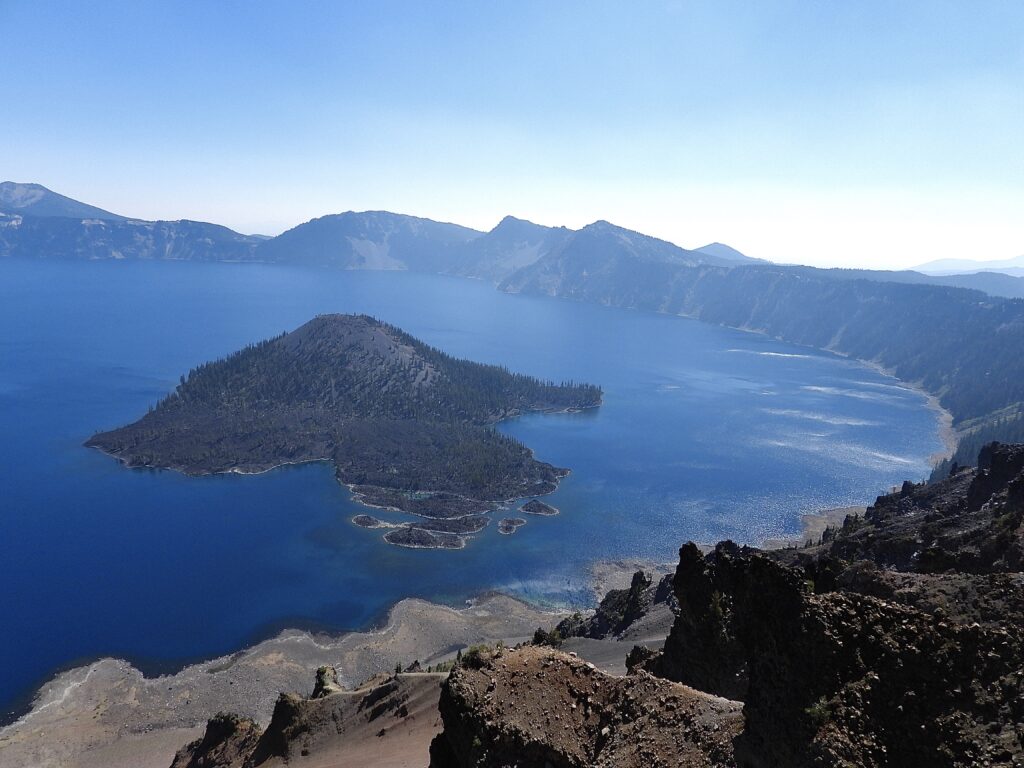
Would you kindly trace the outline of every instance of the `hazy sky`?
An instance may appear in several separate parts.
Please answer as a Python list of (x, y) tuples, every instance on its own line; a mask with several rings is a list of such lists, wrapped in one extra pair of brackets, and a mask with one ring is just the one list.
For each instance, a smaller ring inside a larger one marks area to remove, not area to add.
[(601, 218), (691, 247), (719, 239), (755, 256), (821, 265), (905, 266), (941, 257), (1006, 258), (1024, 254), (1024, 0), (727, 2), (322, 2), (68, 2), (0, 0), (3, 112), (0, 122), (0, 178), (38, 182), (75, 198), (136, 217), (209, 219), (246, 232), (274, 234), (315, 216), (347, 210), (386, 209), (489, 229), (507, 212), (542, 223), (577, 227)]

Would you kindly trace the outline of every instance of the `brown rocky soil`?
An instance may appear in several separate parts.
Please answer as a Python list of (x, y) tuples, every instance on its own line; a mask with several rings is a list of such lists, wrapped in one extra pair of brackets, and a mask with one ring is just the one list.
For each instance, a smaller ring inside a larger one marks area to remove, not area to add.
[(502, 766), (550, 766), (554, 768), (656, 768), (660, 766), (733, 766), (732, 739), (742, 730), (742, 705), (643, 673), (628, 678), (611, 676), (598, 671), (594, 665), (552, 649), (525, 647), (466, 659), (450, 676), (441, 695), (441, 712), (446, 725), (444, 734), (431, 747), (432, 767), (443, 768), (471, 765)]

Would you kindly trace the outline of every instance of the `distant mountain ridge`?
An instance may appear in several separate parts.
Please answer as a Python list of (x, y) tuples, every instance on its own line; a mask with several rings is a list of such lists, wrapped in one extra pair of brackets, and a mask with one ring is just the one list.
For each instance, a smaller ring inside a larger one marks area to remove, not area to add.
[(869, 280), (877, 282), (886, 282), (955, 287), (981, 291), (994, 296), (1009, 298), (1024, 298), (1024, 279), (1012, 275), (999, 272), (981, 272), (965, 274), (950, 274), (946, 275), (930, 274), (910, 270), (894, 271), (838, 268), (824, 269), (796, 266), (792, 266), (792, 270), (822, 277), (838, 279)]
[(697, 252), (703, 253), (725, 259), (742, 263), (767, 263), (766, 260), (751, 257), (746, 255), (734, 248), (725, 244), (714, 242), (696, 249)]
[(255, 254), (260, 261), (312, 264), (350, 269), (406, 269), (487, 279), (497, 283), (513, 274), (554, 258), (613, 259), (628, 261), (731, 265), (737, 262), (717, 255), (685, 250), (671, 243), (601, 221), (588, 225), (577, 231), (561, 227), (548, 227), (508, 216), (488, 233), (459, 226), (406, 215), (375, 211), (360, 213), (352, 212), (322, 217), (300, 225), (261, 245)]
[(457, 252), (453, 261), (446, 271), (451, 274), (488, 280), (497, 283), (514, 272), (530, 265), (547, 253), (560, 247), (574, 232), (564, 227), (548, 227), (507, 215), (494, 229), (469, 242)]
[(942, 259), (928, 262), (914, 267), (915, 271), (933, 275), (953, 275), (972, 274), (980, 272), (1000, 272), (1018, 277), (1024, 275), (1024, 255), (1013, 258), (998, 260)]
[[(299, 225), (275, 237), (241, 234), (215, 224), (185, 220), (152, 222), (129, 218), (66, 197), (37, 184), (0, 183), (0, 255), (25, 258), (152, 259), (273, 262), (346, 269), (405, 270), (455, 275), (517, 285), (548, 280), (561, 269), (608, 277), (635, 264), (642, 272), (657, 264), (734, 266), (771, 263), (747, 255), (718, 241), (692, 250), (600, 220), (578, 230), (545, 226), (508, 215), (489, 232), (414, 216), (383, 211), (348, 212), (320, 217)], [(924, 271), (826, 270), (795, 266), (791, 268), (822, 277), (951, 286), (980, 290), (995, 296), (1024, 299), (1024, 265), (1024, 257), (997, 262), (943, 261), (921, 265)], [(975, 265), (970, 275), (952, 271), (960, 265)]]
[(737, 263), (721, 257), (683, 249), (668, 242), (616, 226), (604, 221), (598, 221), (573, 233), (557, 248), (552, 249), (534, 262), (509, 275), (498, 287), (505, 292), (528, 292), (556, 294), (562, 286), (573, 285), (571, 297), (576, 298), (600, 285), (631, 285), (646, 284), (646, 276), (656, 280), (659, 274), (675, 268), (708, 265), (732, 268)]
[(24, 258), (71, 259), (152, 259), (218, 261), (248, 261), (254, 258), (256, 246), (265, 240), (258, 236), (247, 236), (216, 224), (186, 220), (174, 221), (146, 221), (124, 217), (68, 198), (39, 185), (4, 182), (0, 186), (0, 256)]
[(586, 244), (606, 257), (675, 263), (732, 265), (748, 258), (719, 243), (720, 254), (686, 250), (662, 240), (600, 221), (575, 232), (564, 227), (549, 227), (508, 216), (487, 233), (459, 225), (384, 211), (348, 212), (315, 218), (272, 238), (243, 234), (206, 222), (150, 222), (122, 217), (62, 196), (38, 185), (8, 183), (0, 210), (0, 255), (28, 258), (159, 259), (272, 262), (347, 269), (406, 270), (474, 277), (497, 283), (553, 253), (575, 253)]
[(311, 220), (262, 243), (257, 250), (256, 256), (260, 261), (282, 262), (353, 269), (413, 269), (421, 271), (445, 271), (451, 260), (451, 253), (461, 246), (481, 236), (481, 232), (458, 225), (384, 211), (354, 212), (350, 211)]

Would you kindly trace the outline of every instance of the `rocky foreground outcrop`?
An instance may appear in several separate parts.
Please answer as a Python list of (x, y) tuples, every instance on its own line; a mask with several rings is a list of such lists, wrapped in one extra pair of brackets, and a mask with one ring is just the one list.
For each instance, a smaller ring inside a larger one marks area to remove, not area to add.
[[(816, 546), (768, 553), (725, 542), (706, 555), (693, 544), (684, 545), (672, 584), (679, 605), (677, 618), (661, 653), (639, 648), (630, 655), (631, 676), (600, 682), (606, 691), (596, 703), (586, 665), (548, 650), (523, 650), (483, 659), (479, 668), (458, 668), (443, 688), (440, 703), (445, 729), (432, 746), (433, 767), (636, 765), (789, 767), (864, 766), (1024, 766), (1024, 576), (1020, 572), (1024, 540), (1024, 447), (992, 445), (981, 454), (980, 469), (961, 470), (937, 485), (905, 484), (898, 493), (879, 498), (862, 519), (853, 516)], [(611, 601), (616, 606), (634, 606), (651, 585), (641, 579)], [(578, 623), (583, 632), (607, 622), (607, 616)], [(631, 723), (627, 731), (603, 730), (608, 722)], [(680, 719), (681, 702), (691, 718)]]
[[(706, 558), (693, 546), (684, 547), (677, 579), (683, 611), (661, 654), (643, 664), (653, 672), (744, 701), (745, 729), (736, 742), (737, 761), (750, 766), (1013, 765), (1024, 749), (1020, 723), (1024, 721), (1024, 648), (1020, 631), (1020, 580), (1005, 583), (1006, 613), (981, 625), (971, 605), (956, 606), (958, 601), (971, 595), (961, 575), (955, 578), (956, 590), (947, 590), (942, 576), (912, 580), (914, 588), (947, 598), (950, 608), (935, 608), (918, 599), (904, 600), (897, 584), (886, 599), (845, 589), (818, 593), (811, 572), (783, 566), (760, 553), (721, 544)], [(848, 579), (842, 574), (846, 585), (885, 583), (885, 579)], [(972, 586), (983, 591), (991, 582), (986, 578)], [(857, 566), (858, 578), (870, 570)]]
[(628, 678), (604, 675), (591, 664), (549, 648), (527, 647), (481, 654), (463, 660), (444, 684), (440, 705), (446, 731), (431, 745), (431, 767), (456, 768), (463, 766), (550, 766), (554, 768), (650, 768), (681, 765), (734, 766), (732, 741), (742, 728), (741, 705), (644, 673)]
[(439, 729), (438, 698), (443, 675), (420, 673), (375, 677), (355, 691), (345, 692), (338, 683), (333, 668), (323, 666), (318, 672), (313, 695), (307, 698), (292, 694), (282, 694), (277, 702), (270, 722), (264, 730), (250, 719), (220, 713), (209, 721), (205, 734), (179, 751), (171, 768), (268, 768), (300, 760), (308, 766), (358, 766), (415, 764), (426, 755), (430, 740)]

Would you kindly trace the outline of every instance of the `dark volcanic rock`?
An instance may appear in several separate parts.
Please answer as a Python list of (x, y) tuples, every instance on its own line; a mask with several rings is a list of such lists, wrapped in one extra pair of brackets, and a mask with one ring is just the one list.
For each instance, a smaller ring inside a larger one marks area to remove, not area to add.
[[(983, 456), (981, 470), (962, 470), (937, 485), (906, 484), (896, 493), (881, 497), (862, 519), (851, 517), (823, 544), (798, 550), (760, 551), (723, 542), (706, 556), (693, 544), (684, 545), (672, 583), (679, 606), (673, 628), (661, 653), (634, 647), (626, 661), (632, 675), (611, 685), (622, 697), (600, 709), (602, 722), (621, 718), (639, 724), (630, 734), (636, 752), (610, 752), (586, 719), (595, 709), (590, 689), (552, 661), (551, 650), (536, 648), (514, 664), (498, 656), (478, 670), (457, 670), (441, 698), (446, 731), (433, 748), (434, 766), (583, 765), (728, 765), (762, 768), (1023, 766), (1024, 755), (1024, 574), (1020, 573), (1024, 487), (1024, 447), (992, 445)], [(624, 703), (643, 700), (651, 673), (743, 703), (742, 731), (721, 711), (720, 727), (735, 734), (733, 754), (695, 758), (680, 749), (661, 751), (669, 738), (699, 738), (700, 725), (672, 720), (679, 713), (660, 695), (649, 718), (640, 717)], [(629, 589), (609, 593), (593, 623), (609, 627), (643, 602), (652, 585), (641, 576)], [(562, 625), (560, 632), (586, 634), (592, 626), (581, 618)]]
[(862, 519), (850, 518), (828, 543), (811, 549), (765, 553), (724, 543), (705, 558), (693, 544), (683, 547), (674, 582), (681, 610), (661, 656), (634, 663), (696, 687), (745, 700), (746, 728), (737, 743), (737, 760), (753, 766), (929, 766), (1019, 765), (1024, 758), (1024, 634), (1024, 578), (1020, 573), (1022, 453), (1018, 447), (993, 446), (983, 458), (986, 469), (962, 471), (935, 485), (905, 484), (899, 492), (880, 498)]
[(468, 515), (459, 517), (430, 520), (423, 520), (408, 524), (411, 527), (434, 532), (467, 535), (477, 533), (490, 523), (490, 518), (482, 515)]
[(584, 637), (598, 639), (619, 635), (647, 613), (654, 603), (674, 601), (668, 576), (659, 583), (656, 589), (653, 584), (652, 577), (642, 571), (636, 571), (633, 576), (630, 587), (626, 589), (610, 590), (601, 601), (596, 611), (592, 616), (585, 618), (577, 614), (564, 620), (557, 625), (556, 629), (561, 637)]
[(1024, 708), (1021, 668), (1024, 652), (1016, 616), (1004, 624), (967, 624), (876, 597), (847, 592), (814, 593), (799, 570), (782, 566), (760, 553), (722, 545), (706, 559), (690, 545), (683, 549), (676, 583), (682, 611), (662, 656), (653, 662), (656, 670), (717, 693), (736, 691), (744, 697), (745, 730), (737, 743), (737, 761), (750, 766), (931, 766), (1010, 765), (1011, 756), (1020, 756), (1024, 747), (1018, 727)]
[(332, 694), (345, 690), (338, 682), (336, 669), (331, 666), (322, 666), (317, 669), (315, 684), (311, 697), (313, 699), (323, 698)]
[[(463, 497), (453, 493), (420, 491), (410, 492), (374, 486), (356, 485), (351, 488), (357, 501), (370, 506), (407, 512), (418, 516), (439, 519), (450, 517), (457, 517), (494, 511), (498, 505), (493, 502)], [(564, 476), (564, 471), (560, 473), (556, 471), (554, 480)]]
[(451, 549), (464, 547), (465, 537), (479, 532), (490, 523), (490, 518), (482, 515), (468, 515), (460, 517), (421, 520), (414, 523), (387, 523), (368, 515), (357, 515), (352, 518), (352, 522), (364, 528), (388, 528), (392, 529), (384, 537), (385, 541), (394, 545), (423, 548), (444, 548)]
[(961, 471), (939, 482), (926, 485), (905, 484), (899, 492), (879, 497), (862, 518), (850, 518), (824, 550), (825, 555), (816, 551), (809, 556), (799, 550), (779, 551), (778, 558), (794, 564), (807, 564), (813, 561), (817, 571), (837, 568), (827, 560), (843, 563), (869, 559), (881, 566), (904, 572), (932, 573), (955, 572), (979, 574), (1018, 571), (1024, 567), (1024, 479), (1020, 476), (1024, 465), (1024, 447), (993, 444), (985, 449), (980, 457), (987, 468)]
[(203, 737), (179, 750), (170, 768), (242, 768), (261, 737), (261, 728), (250, 719), (227, 713), (220, 713), (209, 720)]
[[(651, 670), (664, 677), (685, 683), (701, 690), (737, 700), (745, 699), (747, 689), (747, 656), (736, 636), (729, 604), (735, 598), (723, 589), (729, 574), (730, 556), (740, 550), (729, 543), (719, 544), (711, 560), (716, 564), (722, 560), (722, 568), (713, 572), (697, 545), (689, 543), (680, 550), (680, 561), (674, 577), (675, 591), (680, 611), (665, 644), (664, 652), (656, 661)], [(765, 594), (766, 603), (770, 603), (777, 595)]]
[(442, 675), (420, 673), (376, 678), (354, 691), (341, 691), (334, 680), (333, 669), (326, 667), (319, 669), (314, 695), (308, 699), (292, 694), (282, 694), (276, 703), (270, 723), (264, 732), (250, 720), (222, 714), (211, 720), (203, 738), (186, 746), (176, 756), (172, 768), (257, 768), (261, 766), (308, 762), (318, 766), (379, 764), (407, 764), (410, 755), (420, 755), (425, 762), (429, 743), (439, 728), (437, 712)]

